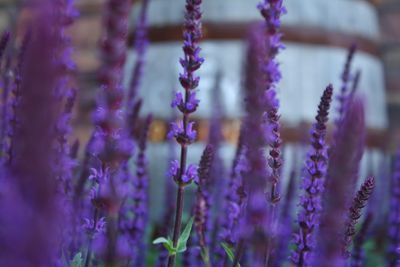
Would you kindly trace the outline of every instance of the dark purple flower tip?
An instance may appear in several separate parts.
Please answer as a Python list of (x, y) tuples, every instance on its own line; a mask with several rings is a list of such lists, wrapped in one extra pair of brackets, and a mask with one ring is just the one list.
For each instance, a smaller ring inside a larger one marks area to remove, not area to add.
[(186, 129), (183, 129), (183, 123), (184, 122), (180, 121), (177, 123), (171, 123), (171, 129), (169, 133), (168, 134), (168, 138), (170, 138), (175, 137), (178, 143), (183, 144), (189, 144), (194, 142), (197, 136), (196, 132), (193, 128), (194, 122), (189, 122), (186, 127)]

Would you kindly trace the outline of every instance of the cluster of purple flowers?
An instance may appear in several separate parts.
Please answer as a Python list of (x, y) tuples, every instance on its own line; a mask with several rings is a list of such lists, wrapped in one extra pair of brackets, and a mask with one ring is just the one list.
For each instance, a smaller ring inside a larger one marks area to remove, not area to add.
[[(80, 149), (80, 140), (71, 140), (73, 109), (79, 91), (70, 81), (75, 65), (71, 59), (72, 48), (66, 29), (77, 15), (72, 0), (34, 0), (32, 26), (16, 49), (11, 48), (12, 33), (6, 32), (0, 37), (0, 87), (1, 91), (0, 158), (0, 266), (81, 266), (194, 266), (266, 266), (367, 266), (368, 254), (364, 245), (367, 241), (375, 243), (388, 239), (387, 266), (397, 266), (400, 258), (400, 152), (397, 156), (392, 182), (387, 238), (382, 236), (374, 223), (374, 206), (370, 205), (374, 188), (380, 185), (379, 179), (367, 178), (356, 192), (365, 139), (365, 118), (363, 101), (356, 93), (361, 73), (352, 74), (351, 65), (356, 46), (351, 46), (342, 77), (342, 88), (339, 94), (339, 115), (334, 124), (333, 137), (329, 145), (328, 117), (335, 92), (332, 85), (327, 86), (322, 95), (315, 122), (311, 127), (309, 148), (301, 175), (295, 163), (289, 178), (282, 175), (283, 159), (277, 87), (281, 77), (277, 55), (284, 47), (281, 41), (281, 17), (286, 11), (282, 0), (265, 0), (257, 6), (264, 20), (264, 26), (252, 28), (248, 40), (248, 50), (244, 81), (246, 111), (230, 172), (226, 172), (220, 153), (222, 108), (215, 102), (208, 141), (198, 166), (188, 162), (189, 146), (196, 141), (198, 135), (191, 117), (201, 103), (195, 94), (201, 80), (197, 73), (204, 61), (200, 54), (200, 40), (202, 36), (202, 0), (186, 0), (183, 37), (183, 56), (179, 61), (183, 69), (178, 79), (184, 91), (175, 93), (171, 106), (180, 112), (179, 118), (172, 120), (168, 137), (180, 150), (179, 159), (171, 155), (168, 169), (162, 222), (151, 219), (149, 160), (147, 153), (147, 140), (151, 130), (152, 114), (140, 115), (142, 101), (139, 93), (147, 44), (147, 13), (149, 1), (143, 0), (135, 36), (136, 62), (128, 89), (123, 87), (123, 69), (127, 50), (128, 18), (131, 5), (130, 0), (106, 0), (104, 12), (104, 31), (100, 49), (102, 64), (99, 74), (99, 91), (93, 118), (94, 130), (85, 148)], [(216, 92), (223, 77), (218, 72)], [(364, 216), (364, 208), (368, 208), (368, 215)], [(299, 206), (294, 205), (297, 194)]]

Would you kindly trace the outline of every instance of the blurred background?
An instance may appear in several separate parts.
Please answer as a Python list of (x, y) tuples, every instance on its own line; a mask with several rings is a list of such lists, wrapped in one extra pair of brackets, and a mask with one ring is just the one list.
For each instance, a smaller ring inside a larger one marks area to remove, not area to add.
[[(358, 91), (365, 98), (368, 133), (367, 144), (368, 148), (363, 160), (363, 172), (381, 175), (387, 169), (388, 159), (400, 142), (400, 0), (285, 0), (288, 14), (283, 17), (283, 31), (286, 48), (279, 57), (283, 78), (278, 90), (281, 106), (282, 133), (285, 143), (284, 155), (287, 159), (284, 172), (288, 172), (296, 164), (301, 165), (300, 155), (295, 155), (293, 147), (301, 146), (308, 138), (309, 127), (316, 113), (319, 98), (327, 84), (332, 83), (338, 93), (341, 85), (341, 75), (346, 60), (348, 47), (357, 43), (358, 50), (354, 60), (352, 74), (359, 70), (362, 74)], [(245, 38), (251, 25), (260, 22), (261, 18), (255, 7), (259, 0), (204, 0), (204, 40), (202, 46), (206, 62), (200, 71), (201, 81), (199, 92), (201, 103), (195, 118), (199, 132), (199, 141), (190, 150), (191, 161), (197, 161), (204, 143), (209, 139), (209, 126), (216, 122), (220, 128), (220, 159), (225, 161), (228, 168), (240, 130), (240, 119), (243, 115), (242, 77), (246, 48)], [(181, 68), (177, 61), (181, 55), (181, 40), (184, 0), (150, 0), (148, 16), (150, 41), (140, 94), (144, 101), (142, 117), (151, 112), (155, 118), (151, 128), (149, 153), (152, 178), (152, 192), (162, 194), (165, 169), (169, 158), (173, 157), (175, 147), (170, 145), (166, 137), (169, 123), (176, 116), (170, 106), (173, 92), (180, 89), (177, 78)], [(79, 89), (79, 102), (76, 109), (75, 126), (78, 137), (84, 144), (91, 131), (91, 116), (98, 87), (96, 73), (100, 63), (97, 49), (102, 30), (102, 0), (75, 0), (80, 15), (70, 30), (75, 50), (73, 55), (77, 65), (76, 82)], [(0, 0), (0, 30), (9, 29), (14, 33), (15, 41), (19, 42), (29, 24), (29, 11), (21, 7), (24, 1)], [(133, 6), (130, 27), (129, 45), (132, 47), (141, 0), (133, 0)], [(128, 85), (136, 55), (132, 48), (126, 61), (125, 80)], [(331, 122), (336, 117), (333, 113)]]

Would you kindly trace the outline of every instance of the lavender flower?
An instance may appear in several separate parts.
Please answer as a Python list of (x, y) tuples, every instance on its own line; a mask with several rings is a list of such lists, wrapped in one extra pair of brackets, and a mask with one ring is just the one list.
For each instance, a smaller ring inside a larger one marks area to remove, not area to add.
[(137, 23), (135, 35), (135, 41), (134, 46), (137, 54), (137, 58), (135, 63), (129, 89), (128, 98), (128, 109), (131, 109), (133, 107), (139, 88), (143, 71), (148, 43), (147, 33), (148, 29), (147, 22), (147, 13), (149, 2), (151, 0), (143, 0), (138, 21)]
[(209, 231), (210, 207), (211, 206), (210, 199), (209, 187), (210, 181), (210, 171), (213, 161), (214, 153), (214, 149), (212, 145), (207, 145), (202, 155), (199, 166), (198, 173), (199, 178), (198, 181), (198, 187), (196, 195), (195, 210), (194, 208), (195, 216), (195, 221), (194, 225), (198, 236), (200, 247), (205, 251), (209, 242), (207, 239), (208, 229)]
[[(52, 171), (49, 167), (55, 154), (52, 147), (55, 142), (52, 130), (58, 116), (53, 94), (57, 76), (55, 72), (54, 57), (60, 48), (55, 41), (55, 35), (58, 30), (57, 25), (54, 21), (54, 5), (52, 1), (41, 1), (32, 13), (32, 24), (34, 28), (30, 44), (26, 49), (24, 59), (25, 63), (21, 70), (20, 88), (23, 93), (15, 115), (19, 120), (19, 126), (15, 131), (12, 138), (14, 157), (12, 162), (7, 169), (1, 168), (2, 189), (0, 204), (0, 212), (8, 216), (1, 216), (0, 221), (2, 228), (0, 235), (0, 266), (54, 266), (54, 262), (59, 256), (57, 249), (61, 242), (59, 233), (63, 226), (63, 222), (60, 218), (62, 208), (57, 206), (57, 197), (55, 193), (55, 184)], [(40, 68), (36, 67), (40, 61)]]
[[(118, 251), (119, 246), (121, 249), (125, 246), (120, 245), (122, 241), (118, 237), (118, 214), (120, 209), (122, 192), (119, 183), (121, 180), (122, 168), (132, 153), (133, 147), (133, 143), (125, 126), (126, 118), (123, 107), (123, 96), (122, 79), (123, 67), (126, 55), (126, 40), (128, 29), (128, 19), (131, 2), (126, 0), (108, 0), (105, 4), (104, 21), (105, 29), (101, 46), (102, 66), (99, 79), (102, 85), (102, 89), (98, 95), (97, 104), (97, 109), (94, 115), (94, 120), (96, 127), (92, 144), (92, 153), (100, 159), (104, 169), (109, 167), (111, 176), (107, 184), (107, 190), (102, 197), (102, 203), (105, 207), (107, 227), (104, 246), (99, 243), (94, 246), (105, 250), (99, 253), (106, 264), (114, 265), (119, 263), (120, 256), (124, 257), (124, 251)], [(92, 259), (88, 258), (89, 264)]]
[(321, 98), (316, 118), (316, 122), (313, 126), (311, 133), (311, 147), (305, 165), (305, 172), (302, 181), (302, 188), (304, 192), (300, 199), (300, 205), (301, 209), (298, 214), (299, 232), (294, 235), (294, 242), (296, 245), (296, 250), (292, 253), (291, 258), (292, 262), (298, 266), (310, 266), (310, 255), (315, 247), (314, 235), (319, 224), (319, 216), (322, 210), (321, 198), (324, 188), (324, 183), (327, 167), (327, 153), (326, 136), (327, 128), (326, 124), (328, 120), (329, 109), (332, 98), (333, 88), (330, 84), (325, 90)]
[(343, 252), (345, 257), (351, 256), (348, 250), (353, 238), (356, 233), (355, 226), (358, 222), (361, 216), (361, 212), (366, 205), (370, 196), (372, 193), (375, 186), (375, 179), (372, 177), (368, 177), (357, 193), (349, 210), (348, 218), (347, 218), (345, 234), (343, 245)]
[(134, 185), (133, 205), (132, 210), (134, 214), (134, 218), (131, 226), (128, 230), (131, 236), (130, 243), (134, 248), (134, 254), (133, 259), (130, 264), (133, 266), (144, 266), (144, 253), (142, 252), (145, 247), (144, 241), (143, 240), (145, 232), (145, 228), (148, 222), (148, 204), (149, 206), (148, 192), (149, 178), (147, 172), (147, 160), (145, 152), (146, 152), (146, 144), (150, 125), (152, 120), (152, 116), (148, 116), (145, 122), (139, 142), (138, 146), (139, 150), (136, 161), (136, 175)]
[(8, 43), (10, 38), (10, 32), (8, 31), (4, 31), (0, 39), (0, 64), (2, 61), (2, 59)]
[(280, 174), (279, 170), (282, 164), (281, 153), (280, 149), (282, 142), (279, 130), (280, 128), (278, 110), (279, 104), (276, 98), (276, 87), (281, 78), (281, 74), (279, 68), (279, 64), (276, 59), (276, 57), (280, 50), (285, 47), (281, 43), (280, 20), (281, 16), (287, 12), (283, 4), (283, 0), (265, 0), (258, 4), (258, 8), (266, 23), (266, 29), (268, 36), (266, 42), (267, 52), (264, 56), (262, 70), (265, 81), (265, 98), (266, 112), (264, 116), (265, 120), (266, 126), (271, 131), (267, 131), (267, 143), (271, 149), (269, 153), (270, 157), (268, 160), (268, 164), (272, 171), (270, 177), (272, 184), (270, 194), (270, 199), (271, 203), (275, 203), (279, 201), (280, 197), (277, 191), (277, 186)]
[(388, 237), (389, 241), (388, 250), (388, 262), (389, 266), (396, 266), (398, 256), (396, 251), (399, 246), (400, 242), (400, 226), (399, 222), (400, 214), (400, 150), (399, 148), (396, 154), (394, 166), (394, 170), (391, 179), (390, 205), (389, 214)]
[(328, 171), (325, 184), (326, 190), (324, 197), (324, 209), (321, 216), (321, 226), (317, 241), (318, 253), (316, 265), (323, 262), (327, 267), (340, 265), (343, 261), (341, 247), (343, 228), (345, 221), (344, 215), (350, 205), (351, 197), (354, 193), (357, 179), (359, 166), (363, 151), (365, 136), (365, 129), (364, 106), (362, 100), (355, 98), (348, 103), (348, 107), (335, 136), (329, 154)]
[(14, 85), (12, 86), (11, 93), (13, 94), (13, 98), (9, 104), (10, 110), (8, 115), (7, 136), (9, 139), (9, 144), (7, 149), (8, 159), (8, 163), (11, 164), (13, 160), (14, 155), (13, 146), (13, 136), (17, 130), (18, 126), (18, 120), (16, 112), (20, 104), (21, 98), (21, 86), (23, 74), (23, 68), (25, 63), (25, 59), (26, 53), (31, 37), (31, 33), (29, 31), (25, 34), (18, 56), (18, 62), (15, 71)]
[[(185, 11), (184, 33), (183, 34), (184, 42), (183, 47), (184, 57), (179, 60), (183, 68), (183, 73), (180, 73), (179, 80), (185, 91), (185, 101), (182, 105), (182, 110), (183, 118), (181, 122), (172, 124), (172, 128), (169, 136), (174, 136), (177, 141), (181, 146), (181, 157), (179, 165), (174, 162), (172, 163), (170, 175), (178, 185), (177, 200), (173, 237), (173, 246), (176, 247), (180, 233), (181, 223), (183, 208), (183, 200), (184, 186), (197, 178), (197, 167), (190, 165), (186, 169), (187, 146), (195, 140), (196, 136), (196, 132), (192, 128), (194, 123), (189, 121), (189, 112), (194, 109), (193, 105), (197, 106), (198, 102), (195, 97), (194, 91), (198, 86), (200, 79), (195, 73), (200, 67), (205, 60), (199, 56), (200, 52), (199, 42), (202, 35), (201, 28), (201, 20), (202, 14), (200, 9), (202, 0), (186, 0)], [(168, 267), (174, 266), (175, 262), (175, 255), (171, 255), (168, 260)]]
[(350, 75), (352, 62), (357, 49), (357, 46), (354, 44), (349, 47), (347, 58), (345, 63), (343, 72), (341, 77), (342, 81), (342, 84), (340, 94), (337, 98), (339, 102), (338, 113), (338, 119), (336, 120), (336, 124), (338, 125), (345, 112), (346, 104), (347, 98), (348, 100), (348, 94), (349, 82), (351, 77)]
[[(249, 36), (249, 40), (245, 73), (246, 103), (245, 101), (246, 115), (243, 124), (243, 135), (248, 138), (244, 138), (243, 145), (247, 148), (245, 156), (248, 162), (248, 171), (244, 172), (243, 177), (243, 187), (248, 195), (247, 204), (244, 212), (245, 216), (244, 221), (238, 228), (238, 243), (246, 243), (250, 245), (252, 250), (257, 251), (256, 256), (257, 264), (262, 265), (268, 228), (267, 221), (268, 215), (265, 203), (265, 190), (268, 175), (267, 170), (267, 163), (262, 148), (265, 144), (264, 132), (262, 127), (263, 115), (265, 109), (264, 100), (264, 92), (263, 83), (259, 80), (262, 76), (261, 67), (259, 63), (259, 55), (264, 53), (265, 49), (264, 44), (260, 38), (261, 34), (253, 30)], [(240, 258), (236, 260), (240, 261)]]

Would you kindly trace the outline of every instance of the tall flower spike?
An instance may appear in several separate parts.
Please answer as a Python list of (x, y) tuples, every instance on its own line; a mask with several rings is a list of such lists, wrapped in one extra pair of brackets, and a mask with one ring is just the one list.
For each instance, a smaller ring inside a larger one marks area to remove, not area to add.
[(268, 164), (272, 171), (270, 178), (271, 185), (269, 201), (274, 204), (279, 201), (280, 197), (277, 191), (277, 185), (279, 181), (280, 169), (282, 164), (281, 153), (281, 147), (282, 141), (280, 137), (280, 127), (278, 111), (279, 105), (275, 92), (277, 84), (281, 78), (281, 74), (279, 68), (279, 64), (276, 58), (280, 50), (284, 48), (284, 47), (281, 41), (282, 34), (280, 32), (281, 23), (280, 22), (281, 16), (287, 12), (283, 4), (283, 0), (265, 0), (258, 4), (258, 8), (266, 23), (267, 38), (266, 42), (267, 52), (261, 62), (263, 64), (262, 69), (265, 81), (265, 104), (266, 108), (265, 119), (266, 129), (267, 127), (266, 138), (267, 142), (270, 148)]
[(351, 204), (352, 197), (356, 189), (356, 183), (361, 159), (364, 151), (365, 135), (365, 121), (364, 104), (361, 99), (355, 97), (352, 101), (348, 102), (348, 106), (333, 141), (333, 145), (330, 147), (329, 154), (328, 168), (325, 186), (326, 187), (323, 200), (323, 204), (324, 208), (321, 214), (321, 225), (317, 240), (316, 266), (323, 265), (327, 267), (343, 265), (343, 260), (341, 247), (343, 238), (337, 235), (344, 232), (345, 216), (348, 208)]
[(131, 109), (134, 104), (135, 103), (143, 73), (144, 63), (145, 65), (145, 59), (148, 43), (147, 30), (148, 32), (147, 17), (147, 13), (149, 2), (151, 0), (144, 0), (140, 2), (142, 5), (140, 11), (139, 19), (136, 25), (135, 40), (134, 47), (137, 55), (130, 84), (128, 96), (128, 109)]
[(389, 245), (388, 246), (388, 260), (389, 266), (396, 266), (398, 258), (398, 254), (397, 249), (400, 245), (400, 226), (399, 222), (400, 214), (400, 148), (398, 148), (396, 155), (394, 164), (394, 168), (391, 179), (391, 183), (390, 188), (391, 188), (390, 197), (389, 219), (388, 234)]
[(338, 112), (338, 117), (336, 121), (337, 125), (345, 113), (346, 103), (346, 102), (348, 98), (348, 91), (350, 79), (351, 67), (352, 62), (357, 49), (357, 47), (354, 43), (353, 45), (351, 45), (348, 51), (347, 59), (346, 60), (341, 78), (342, 82), (340, 93), (337, 98), (339, 103)]
[(59, 30), (54, 20), (57, 14), (54, 3), (50, 1), (39, 1), (32, 11), (31, 23), (33, 27), (32, 38), (30, 44), (25, 51), (24, 64), (20, 71), (22, 78), (20, 82), (20, 88), (23, 94), (15, 111), (19, 121), (19, 126), (13, 134), (13, 144), (14, 158), (7, 174), (5, 184), (1, 185), (0, 213), (7, 216), (1, 216), (0, 223), (2, 230), (0, 234), (0, 266), (54, 266), (54, 260), (58, 257), (56, 248), (60, 245), (59, 229), (63, 228), (63, 222), (60, 217), (62, 209), (57, 205), (57, 197), (55, 193), (55, 183), (52, 171), (49, 167), (55, 154), (53, 147), (54, 141), (54, 135), (52, 130), (58, 115), (52, 92), (56, 83), (56, 78), (54, 57), (60, 48), (55, 40), (55, 35)]
[(308, 153), (307, 159), (305, 163), (305, 172), (302, 179), (302, 188), (304, 192), (300, 199), (300, 209), (298, 216), (299, 232), (294, 235), (294, 241), (296, 248), (291, 257), (292, 262), (297, 266), (305, 267), (310, 265), (310, 256), (314, 251), (315, 246), (314, 241), (315, 237), (315, 233), (319, 224), (319, 216), (322, 209), (321, 198), (324, 188), (323, 186), (327, 168), (327, 146), (326, 142), (327, 126), (330, 104), (332, 100), (333, 88), (330, 84), (325, 90), (321, 98), (316, 119), (311, 131), (311, 147)]
[(352, 242), (353, 238), (356, 233), (355, 227), (362, 214), (361, 213), (363, 209), (366, 205), (372, 193), (375, 186), (375, 179), (372, 177), (368, 177), (357, 193), (349, 210), (346, 226), (344, 234), (343, 245), (343, 254), (346, 258), (350, 256), (349, 248)]
[[(184, 198), (183, 200), (184, 187), (197, 177), (197, 168), (193, 165), (186, 166), (187, 156), (187, 146), (194, 141), (196, 137), (196, 131), (192, 128), (194, 123), (189, 121), (189, 115), (196, 107), (199, 101), (195, 98), (194, 91), (198, 86), (200, 78), (194, 74), (200, 67), (204, 61), (200, 54), (199, 42), (202, 34), (201, 16), (202, 18), (201, 8), (202, 0), (186, 0), (184, 28), (183, 36), (184, 40), (183, 48), (184, 56), (179, 60), (183, 68), (183, 72), (179, 76), (179, 80), (184, 90), (183, 103), (175, 103), (178, 106), (184, 107), (180, 109), (184, 118), (178, 123), (172, 124), (172, 128), (169, 136), (174, 136), (181, 147), (181, 155), (179, 165), (172, 163), (172, 173), (169, 173), (174, 179), (178, 187), (173, 236), (173, 245), (176, 246), (180, 235)], [(168, 260), (168, 267), (174, 266), (175, 262), (175, 255), (171, 255)]]
[(149, 179), (147, 169), (146, 146), (149, 129), (153, 117), (149, 115), (146, 120), (143, 128), (138, 147), (139, 151), (136, 161), (136, 175), (134, 185), (134, 191), (135, 189), (133, 200), (134, 204), (133, 208), (134, 218), (132, 228), (130, 232), (132, 235), (131, 244), (133, 244), (135, 249), (134, 258), (132, 262), (132, 266), (143, 266), (145, 257), (144, 256), (143, 250), (145, 246), (144, 240), (144, 236), (148, 219), (149, 201), (148, 191)]
[(25, 35), (22, 42), (19, 52), (17, 60), (17, 65), (15, 69), (14, 85), (11, 91), (13, 95), (11, 102), (9, 103), (10, 107), (10, 112), (8, 120), (8, 124), (7, 135), (9, 139), (9, 144), (7, 149), (8, 151), (8, 161), (11, 165), (14, 156), (13, 149), (13, 134), (17, 131), (18, 125), (18, 120), (16, 112), (21, 100), (21, 87), (23, 75), (23, 69), (25, 62), (26, 52), (31, 39), (31, 34), (29, 30)]
[(3, 56), (5, 51), (10, 38), (10, 33), (8, 31), (4, 31), (0, 39), (0, 64), (1, 64)]
[(199, 166), (198, 173), (199, 179), (198, 183), (198, 187), (196, 195), (195, 210), (194, 209), (195, 216), (195, 220), (194, 224), (198, 237), (200, 246), (204, 251), (208, 243), (207, 236), (209, 228), (210, 210), (211, 203), (210, 202), (210, 194), (208, 190), (210, 182), (210, 169), (212, 165), (214, 156), (214, 149), (212, 145), (207, 145), (202, 155)]
[(248, 171), (244, 172), (243, 177), (244, 188), (248, 194), (247, 203), (244, 213), (244, 223), (239, 227), (238, 232), (239, 238), (238, 243), (251, 245), (251, 249), (257, 251), (258, 264), (263, 264), (262, 256), (266, 254), (264, 252), (268, 228), (267, 222), (268, 214), (268, 208), (265, 204), (265, 190), (267, 182), (267, 164), (263, 149), (265, 142), (262, 125), (263, 115), (265, 108), (263, 99), (264, 91), (264, 86), (261, 80), (262, 75), (260, 61), (260, 55), (265, 54), (265, 44), (259, 31), (253, 28), (249, 35), (248, 39), (247, 58), (245, 68), (245, 100), (246, 116), (243, 123), (244, 145), (247, 148), (245, 156), (248, 161)]
[(267, 222), (268, 228), (264, 265), (268, 266), (276, 233), (277, 223), (276, 210), (276, 204), (281, 199), (278, 190), (278, 185), (280, 178), (280, 171), (282, 164), (281, 146), (282, 142), (280, 135), (280, 125), (278, 111), (279, 107), (279, 103), (276, 97), (276, 88), (281, 78), (281, 73), (279, 69), (279, 64), (276, 58), (280, 50), (284, 48), (281, 42), (282, 33), (280, 32), (281, 22), (281, 16), (287, 12), (283, 4), (283, 0), (264, 0), (258, 4), (258, 8), (265, 21), (266, 31), (266, 49), (267, 53), (263, 54), (261, 61), (265, 92), (264, 98), (265, 104), (264, 124), (266, 141), (269, 148), (269, 156), (267, 161), (271, 171), (268, 178), (268, 182), (270, 185), (266, 194), (270, 195), (266, 197), (270, 203), (270, 217)]
[(7, 163), (7, 150), (8, 152), (7, 145), (9, 140), (7, 138), (7, 132), (9, 127), (10, 109), (10, 93), (12, 85), (11, 57), (8, 57), (5, 65), (3, 70), (1, 74), (1, 85), (2, 89), (1, 98), (1, 103), (0, 108), (1, 108), (0, 131), (0, 164)]
[(101, 56), (102, 64), (99, 74), (99, 80), (102, 87), (98, 95), (97, 104), (97, 108), (94, 114), (94, 121), (96, 128), (91, 148), (91, 153), (98, 157), (102, 163), (103, 167), (110, 169), (111, 176), (107, 183), (108, 190), (103, 198), (107, 201), (109, 207), (105, 210), (107, 223), (106, 240), (105, 245), (96, 244), (106, 265), (118, 265), (120, 255), (124, 254), (124, 250), (118, 251), (121, 246), (119, 245), (117, 220), (121, 202), (121, 193), (118, 186), (119, 174), (121, 174), (124, 165), (131, 155), (133, 148), (133, 144), (128, 132), (126, 125), (126, 116), (123, 104), (124, 91), (122, 87), (122, 78), (127, 48), (128, 23), (131, 1), (127, 0), (107, 0), (105, 3), (103, 16), (104, 30), (101, 45)]

